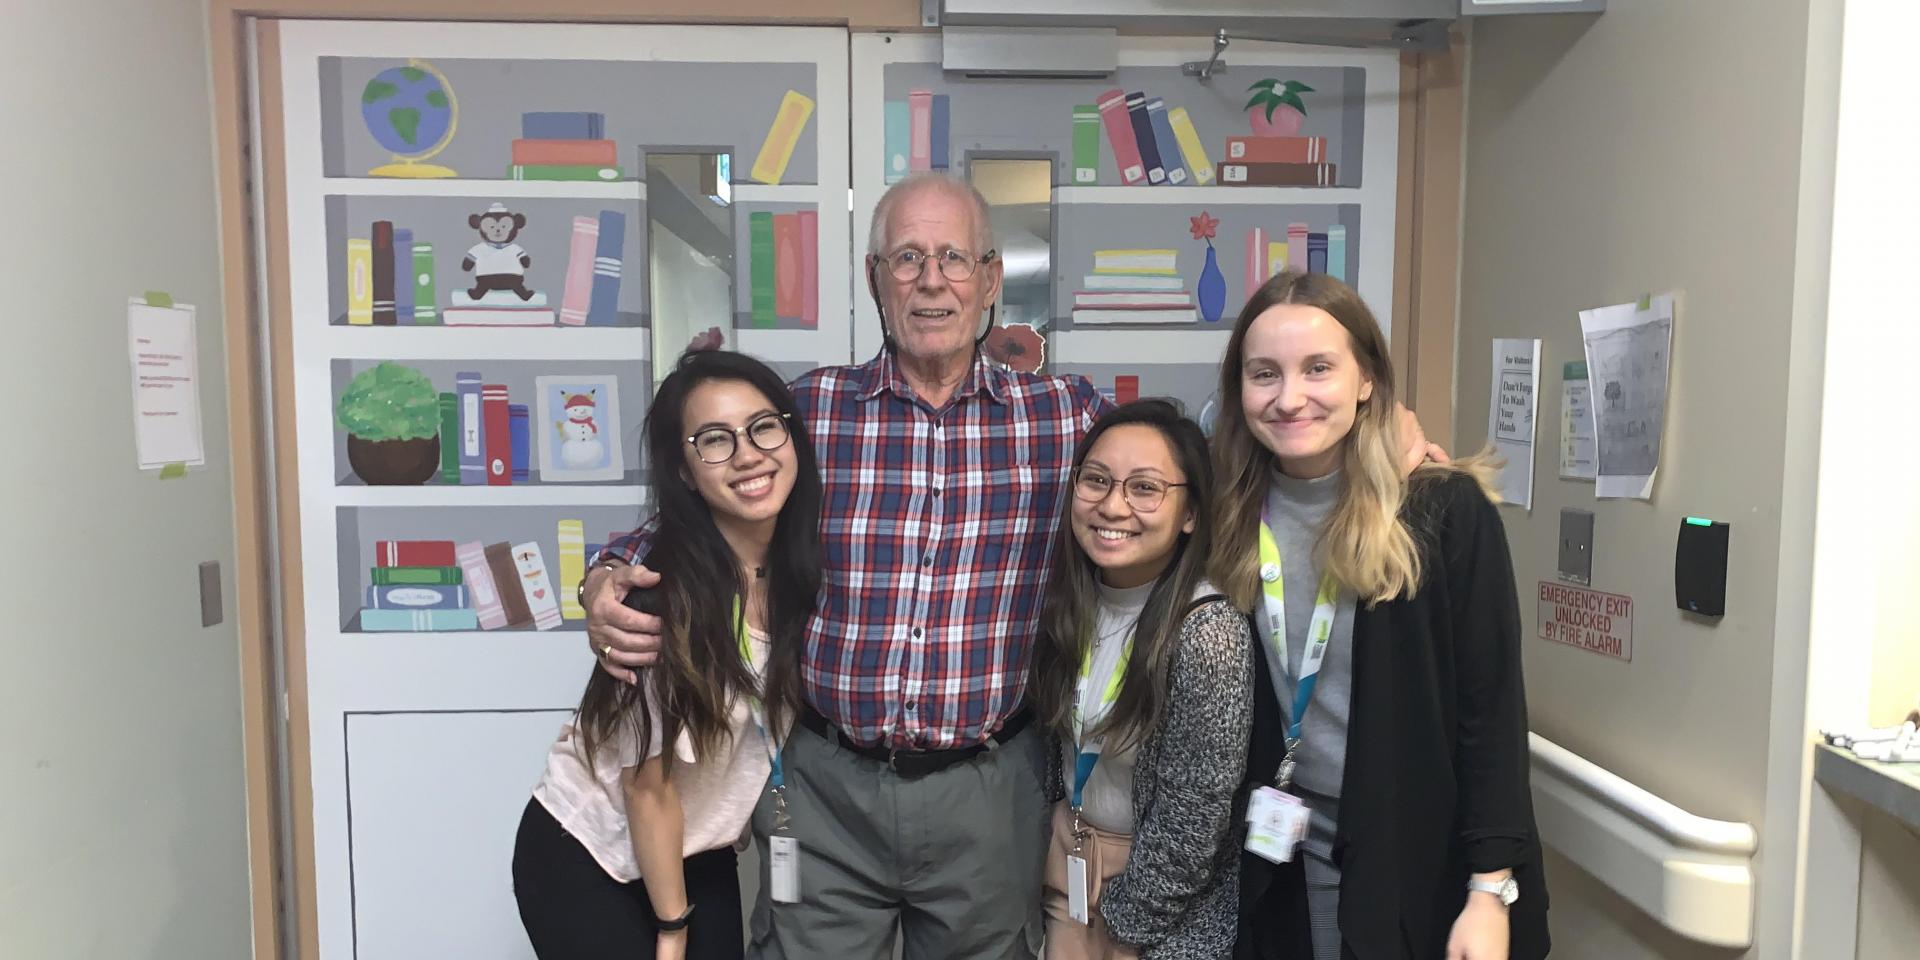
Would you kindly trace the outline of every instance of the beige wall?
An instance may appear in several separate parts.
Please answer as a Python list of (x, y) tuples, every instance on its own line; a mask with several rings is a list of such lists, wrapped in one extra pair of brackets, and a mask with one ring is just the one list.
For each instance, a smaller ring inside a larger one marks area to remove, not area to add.
[[(202, 0), (94, 0), (88, 3), (8, 4), (0, 41), (1, 173), (8, 219), (0, 275), (10, 292), (0, 370), (8, 467), (0, 476), (9, 549), (0, 581), (0, 833), (0, 956), (11, 958), (238, 958), (249, 954), (249, 917), (236, 636), (232, 624), (200, 627), (196, 564), (221, 561), (231, 597), (232, 513), (226, 426), (206, 28)], [(167, 482), (135, 469), (125, 298), (159, 288), (199, 307), (199, 359), (208, 466)]]
[[(1802, 129), (1802, 76), (1807, 58), (1808, 0), (1615, 0), (1603, 16), (1489, 18), (1474, 23), (1469, 71), (1457, 433), (1462, 450), (1485, 437), (1491, 338), (1540, 337), (1543, 341), (1533, 510), (1505, 509), (1525, 624), (1534, 625), (1536, 583), (1554, 578), (1559, 510), (1573, 506), (1595, 512), (1594, 588), (1635, 597), (1633, 661), (1629, 664), (1531, 638), (1524, 649), (1533, 726), (1540, 733), (1697, 814), (1763, 825), (1786, 433), (1786, 397)], [(1679, 295), (1667, 429), (1652, 501), (1595, 501), (1592, 485), (1556, 479), (1561, 363), (1582, 358), (1577, 311), (1665, 290)], [(1564, 863), (1554, 878), (1557, 957), (1727, 956), (1646, 932), (1633, 910)], [(1672, 577), (1676, 530), (1688, 514), (1732, 523), (1727, 616), (1716, 624), (1684, 616), (1674, 607)]]
[(1861, 829), (1862, 851), (1857, 960), (1894, 960), (1915, 955), (1915, 944), (1920, 944), (1920, 836), (1901, 822), (1871, 810), (1862, 810)]

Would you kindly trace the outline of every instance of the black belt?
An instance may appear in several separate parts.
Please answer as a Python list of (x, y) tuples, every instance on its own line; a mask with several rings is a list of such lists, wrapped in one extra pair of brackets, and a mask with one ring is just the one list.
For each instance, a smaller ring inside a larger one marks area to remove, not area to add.
[(885, 765), (903, 777), (914, 778), (927, 776), (995, 749), (1021, 733), (1030, 724), (1031, 714), (1024, 707), (1005, 719), (999, 728), (985, 742), (958, 748), (938, 750), (903, 750), (889, 746), (865, 746), (852, 741), (835, 725), (810, 706), (803, 706), (798, 718), (799, 724), (829, 742), (857, 755)]

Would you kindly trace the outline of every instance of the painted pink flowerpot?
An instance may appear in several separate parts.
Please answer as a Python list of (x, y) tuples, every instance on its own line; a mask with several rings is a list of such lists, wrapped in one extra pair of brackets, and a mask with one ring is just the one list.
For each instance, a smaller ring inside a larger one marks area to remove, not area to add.
[(1298, 137), (1305, 116), (1295, 108), (1285, 104), (1276, 106), (1272, 111), (1270, 119), (1265, 105), (1257, 105), (1247, 110), (1254, 136)]

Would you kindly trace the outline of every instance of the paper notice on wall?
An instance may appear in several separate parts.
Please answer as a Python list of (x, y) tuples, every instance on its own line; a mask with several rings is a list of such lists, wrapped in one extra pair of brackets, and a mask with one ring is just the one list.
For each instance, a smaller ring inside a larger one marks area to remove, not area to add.
[(1503, 503), (1530, 509), (1533, 483), (1533, 450), (1540, 341), (1536, 339), (1494, 339), (1493, 344), (1493, 372), (1488, 434), (1504, 462), (1498, 481)]
[(1563, 364), (1561, 419), (1561, 441), (1559, 475), (1562, 479), (1594, 481), (1597, 474), (1594, 416), (1586, 364), (1580, 360)]
[(158, 307), (138, 298), (130, 298), (128, 309), (128, 339), (137, 457), (140, 469), (157, 469), (176, 463), (201, 466), (205, 461), (198, 383), (194, 306), (182, 304)]
[(1671, 294), (1644, 298), (1639, 302), (1580, 311), (1596, 430), (1597, 476), (1596, 496), (1649, 499), (1659, 460), (1669, 382), (1669, 365), (1675, 302)]

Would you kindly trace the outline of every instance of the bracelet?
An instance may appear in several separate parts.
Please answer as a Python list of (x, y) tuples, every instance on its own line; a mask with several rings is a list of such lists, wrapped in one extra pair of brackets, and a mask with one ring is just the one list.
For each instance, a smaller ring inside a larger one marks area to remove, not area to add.
[(669, 920), (657, 920), (655, 925), (657, 930), (663, 932), (672, 932), (685, 929), (688, 925), (696, 905), (690, 903), (685, 910), (679, 917)]
[(590, 568), (576, 587), (576, 601), (580, 606), (585, 607), (584, 589), (588, 579), (593, 571), (600, 569), (613, 570), (624, 564), (614, 561), (603, 559)]

